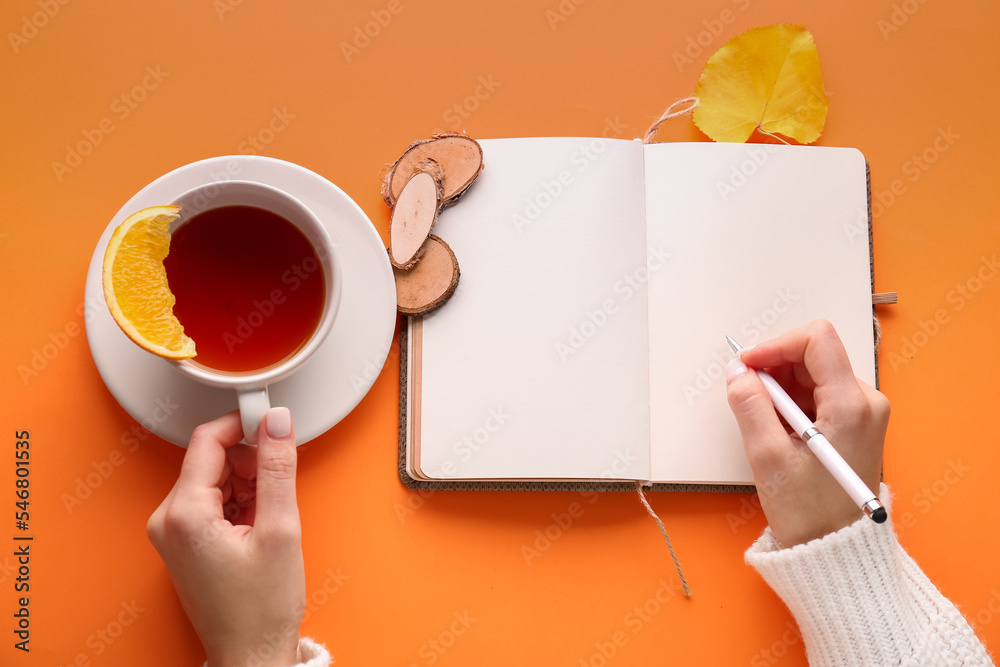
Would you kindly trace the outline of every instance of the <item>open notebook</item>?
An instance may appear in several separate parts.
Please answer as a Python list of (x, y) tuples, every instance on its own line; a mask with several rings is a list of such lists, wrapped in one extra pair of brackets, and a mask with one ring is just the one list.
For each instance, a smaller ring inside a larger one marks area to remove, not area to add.
[(400, 472), (404, 482), (417, 486), (524, 488), (573, 482), (633, 488), (631, 481), (685, 485), (748, 485), (753, 480), (725, 394), (725, 365), (731, 359), (726, 334), (748, 346), (820, 317), (833, 321), (847, 348), (856, 375), (875, 385), (869, 197), (866, 161), (858, 150), (845, 148), (706, 143), (642, 144), (636, 141), (583, 138), (533, 138), (483, 140), (485, 171), (459, 204), (443, 212), (434, 231), (452, 247), (462, 270), (456, 294), (441, 309), (406, 322), (401, 388)]

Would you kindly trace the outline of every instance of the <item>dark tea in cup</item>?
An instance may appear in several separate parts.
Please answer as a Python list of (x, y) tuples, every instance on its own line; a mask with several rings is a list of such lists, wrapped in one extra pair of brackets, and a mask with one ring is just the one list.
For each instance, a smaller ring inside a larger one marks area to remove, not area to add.
[(342, 291), (340, 262), (326, 224), (310, 208), (293, 195), (271, 185), (250, 181), (224, 180), (201, 184), (175, 198), (171, 203), (180, 207), (178, 219), (172, 223), (170, 252), (164, 261), (168, 283), (177, 300), (173, 310), (198, 348), (195, 358), (172, 362), (181, 374), (209, 386), (231, 388), (236, 392), (244, 438), (248, 444), (256, 444), (260, 423), (270, 406), (269, 387), (301, 371), (327, 341), (339, 308)]
[(196, 213), (172, 234), (169, 252), (164, 262), (170, 289), (177, 299), (173, 311), (197, 346), (197, 355), (192, 361), (213, 370), (229, 373), (243, 373), (260, 371), (290, 358), (310, 340), (322, 319), (327, 296), (323, 265), (315, 247), (298, 227), (277, 213), (253, 206), (226, 205)]

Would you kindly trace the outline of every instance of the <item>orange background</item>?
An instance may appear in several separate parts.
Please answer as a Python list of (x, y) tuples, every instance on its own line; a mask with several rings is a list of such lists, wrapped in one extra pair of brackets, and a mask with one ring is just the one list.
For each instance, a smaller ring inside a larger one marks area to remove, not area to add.
[[(386, 241), (389, 214), (379, 195), (379, 171), (411, 142), (438, 130), (462, 129), (475, 138), (602, 134), (611, 122), (625, 138), (637, 137), (670, 102), (691, 94), (705, 60), (728, 38), (754, 25), (803, 22), (815, 35), (831, 106), (821, 145), (858, 147), (871, 162), (877, 291), (899, 291), (900, 304), (883, 308), (882, 387), (894, 404), (884, 466), (904, 544), (934, 582), (973, 620), (990, 649), (1000, 649), (1000, 583), (998, 521), (997, 337), (999, 280), (985, 264), (1000, 243), (996, 189), (1000, 96), (1000, 7), (991, 0), (815, 3), (750, 0), (641, 4), (547, 0), (512, 3), (378, 1), (271, 3), (258, 0), (189, 0), (164, 3), (5, 0), (1, 9), (3, 214), (0, 223), (4, 360), (0, 498), (0, 663), (6, 665), (196, 665), (203, 657), (160, 561), (144, 534), (144, 522), (175, 480), (183, 450), (152, 436), (131, 453), (119, 440), (135, 424), (106, 390), (88, 353), (81, 312), (87, 263), (106, 224), (127, 199), (157, 176), (205, 157), (251, 151), (247, 138), (269, 139), (259, 152), (304, 165), (339, 185), (362, 206)], [(677, 581), (661, 537), (632, 494), (604, 495), (592, 504), (574, 493), (435, 493), (425, 499), (401, 485), (396, 475), (398, 354), (393, 354), (369, 395), (342, 424), (301, 449), (299, 484), (311, 610), (303, 631), (328, 643), (341, 665), (600, 665), (617, 632), (625, 641), (606, 664), (805, 664), (802, 645), (782, 604), (741, 558), (766, 522), (749, 495), (663, 494), (651, 497), (677, 547), (695, 595), (654, 602)], [(14, 432), (32, 433), (31, 654), (13, 650)], [(586, 511), (529, 565), (521, 551), (578, 500)], [(107, 117), (114, 127), (78, 166), (63, 174), (52, 166)], [(113, 457), (121, 464), (70, 514), (62, 501), (88, 473)], [(22, 378), (17, 369), (62, 331), (67, 345), (35, 376)], [(658, 140), (706, 140), (687, 118), (668, 122)], [(342, 51), (374, 16), (392, 18), (358, 53)], [(131, 109), (116, 101), (143, 83), (148, 67), (164, 72)], [(295, 116), (276, 134), (264, 133), (276, 110)], [(459, 635), (449, 635), (455, 613), (476, 619)], [(481, 78), (493, 81), (493, 91), (474, 98)], [(968, 284), (970, 298), (958, 300), (956, 286)], [(333, 582), (330, 573), (348, 577), (332, 595)], [(689, 47), (692, 63), (674, 60)]]

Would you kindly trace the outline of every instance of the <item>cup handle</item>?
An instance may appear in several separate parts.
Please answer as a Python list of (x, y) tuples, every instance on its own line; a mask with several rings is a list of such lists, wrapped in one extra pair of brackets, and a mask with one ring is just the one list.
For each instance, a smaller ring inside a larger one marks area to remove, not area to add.
[(258, 431), (264, 415), (270, 407), (268, 389), (264, 387), (241, 388), (237, 389), (239, 409), (245, 441), (249, 444), (256, 445), (258, 441)]

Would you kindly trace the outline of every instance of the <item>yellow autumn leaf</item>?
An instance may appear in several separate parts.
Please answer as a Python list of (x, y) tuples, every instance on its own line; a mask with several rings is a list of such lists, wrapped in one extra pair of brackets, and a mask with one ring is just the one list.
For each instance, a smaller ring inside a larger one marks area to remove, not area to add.
[(713, 140), (721, 142), (745, 142), (758, 128), (768, 133), (785, 135), (804, 144), (814, 142), (822, 132), (829, 103), (823, 87), (818, 54), (812, 35), (802, 25), (778, 24), (753, 28), (731, 39), (718, 51), (710, 57), (695, 89), (695, 96), (701, 100), (693, 115), (697, 126)]

